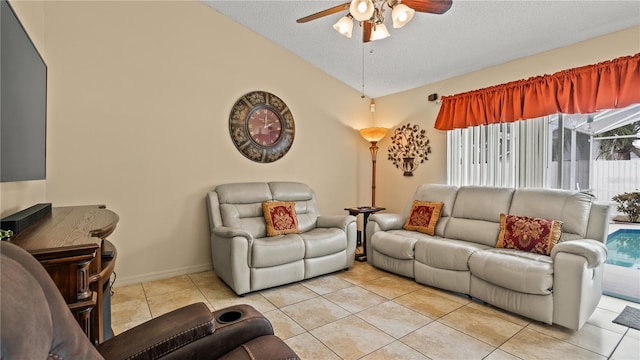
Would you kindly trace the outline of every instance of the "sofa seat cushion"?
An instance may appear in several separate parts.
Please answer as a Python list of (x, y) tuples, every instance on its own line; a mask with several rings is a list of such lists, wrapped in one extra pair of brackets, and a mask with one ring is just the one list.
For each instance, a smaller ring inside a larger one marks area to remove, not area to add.
[(302, 238), (299, 234), (289, 234), (287, 235), (279, 235), (271, 237), (254, 239), (250, 254), (251, 262), (250, 267), (258, 268), (275, 266), (289, 263), (303, 259), (305, 254), (305, 244)]
[(511, 249), (486, 249), (488, 250), (478, 251), (472, 254), (469, 260), (469, 267), (473, 276), (504, 288), (524, 293), (540, 295), (545, 295), (550, 294), (553, 286), (553, 263), (551, 257), (549, 256)]
[(410, 260), (414, 259), (414, 246), (417, 240), (420, 236), (418, 235), (427, 236), (414, 231), (404, 231), (378, 232), (374, 233), (371, 239), (371, 246), (378, 252), (393, 258), (403, 260)]
[(345, 232), (338, 228), (315, 228), (310, 231), (300, 234), (303, 240), (306, 251), (304, 258), (314, 258), (334, 254), (342, 251), (347, 248), (347, 240)]
[(446, 270), (465, 271), (469, 270), (468, 262), (471, 255), (480, 250), (488, 249), (489, 247), (485, 245), (469, 242), (451, 239), (436, 237), (427, 238), (423, 237), (415, 244), (415, 255), (416, 261), (432, 267)]

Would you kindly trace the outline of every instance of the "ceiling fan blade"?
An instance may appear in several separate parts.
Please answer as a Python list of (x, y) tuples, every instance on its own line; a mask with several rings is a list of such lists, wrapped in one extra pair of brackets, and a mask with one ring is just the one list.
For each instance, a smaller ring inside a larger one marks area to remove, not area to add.
[(374, 24), (370, 21), (364, 21), (363, 23), (362, 21), (363, 35), (363, 42), (366, 43), (370, 41), (371, 34), (373, 25)]
[(452, 0), (402, 0), (401, 3), (408, 6), (416, 11), (421, 12), (437, 14), (442, 14), (449, 10), (452, 4)]
[(304, 17), (296, 20), (298, 24), (299, 23), (305, 23), (316, 19), (336, 13), (341, 11), (348, 10), (350, 5), (350, 2), (348, 2), (343, 4), (335, 6), (313, 14)]

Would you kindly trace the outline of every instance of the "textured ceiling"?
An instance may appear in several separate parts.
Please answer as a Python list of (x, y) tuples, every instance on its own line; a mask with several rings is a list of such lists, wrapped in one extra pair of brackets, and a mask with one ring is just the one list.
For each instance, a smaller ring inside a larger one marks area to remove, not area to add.
[(522, 0), (506, 1), (454, 0), (451, 9), (443, 15), (416, 13), (412, 21), (403, 28), (393, 29), (386, 11), (387, 25), (391, 34), (389, 38), (363, 44), (361, 29), (356, 25), (351, 39), (342, 36), (332, 29), (332, 25), (347, 12), (342, 12), (303, 24), (296, 23), (296, 19), (347, 1), (230, 1), (202, 0), (217, 11), (290, 51), (335, 78), (362, 92), (364, 55), (364, 94), (373, 98), (395, 93), (571, 44), (602, 35), (640, 25), (640, 1), (586, 1), (528, 1)]

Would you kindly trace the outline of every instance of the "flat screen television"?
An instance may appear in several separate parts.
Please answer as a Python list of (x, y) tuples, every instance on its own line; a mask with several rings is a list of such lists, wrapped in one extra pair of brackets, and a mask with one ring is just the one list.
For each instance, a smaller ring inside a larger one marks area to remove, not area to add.
[(0, 86), (1, 90), (0, 101), (0, 181), (7, 182), (46, 179), (46, 118), (47, 96), (47, 66), (7, 0), (0, 0)]

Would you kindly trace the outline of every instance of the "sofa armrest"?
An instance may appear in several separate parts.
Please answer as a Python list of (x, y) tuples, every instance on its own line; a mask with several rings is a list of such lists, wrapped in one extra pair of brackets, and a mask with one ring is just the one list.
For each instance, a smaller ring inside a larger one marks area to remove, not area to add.
[(124, 332), (98, 345), (97, 350), (107, 359), (152, 358), (158, 358), (188, 344), (211, 335), (214, 331), (215, 325), (213, 315), (204, 303), (197, 303), (176, 310), (151, 320)]
[(316, 227), (321, 228), (328, 228), (333, 227), (342, 229), (346, 232), (347, 228), (350, 223), (354, 223), (356, 220), (355, 216), (349, 215), (332, 215), (330, 216), (320, 216), (317, 218)]
[(590, 239), (567, 240), (552, 247), (551, 255), (553, 262), (553, 323), (574, 330), (579, 330), (586, 322), (598, 305), (602, 294), (602, 284), (604, 268), (604, 263), (607, 257), (607, 250), (603, 243)]
[(246, 238), (247, 240), (252, 241), (253, 237), (249, 232), (243, 229), (239, 228), (234, 228), (223, 226), (217, 226), (211, 230), (212, 234), (224, 238), (232, 238), (237, 236)]
[(405, 221), (401, 214), (389, 213), (378, 213), (371, 215), (368, 219), (368, 224), (374, 223), (378, 225), (380, 230), (384, 231), (391, 230), (395, 230), (402, 229), (404, 225)]
[(608, 253), (605, 245), (597, 240), (585, 239), (581, 239), (577, 240), (571, 240), (562, 242), (557, 244), (553, 247), (550, 255), (555, 260), (557, 254), (561, 252), (573, 254), (581, 256), (586, 259), (589, 268), (593, 268), (601, 266), (606, 261)]

